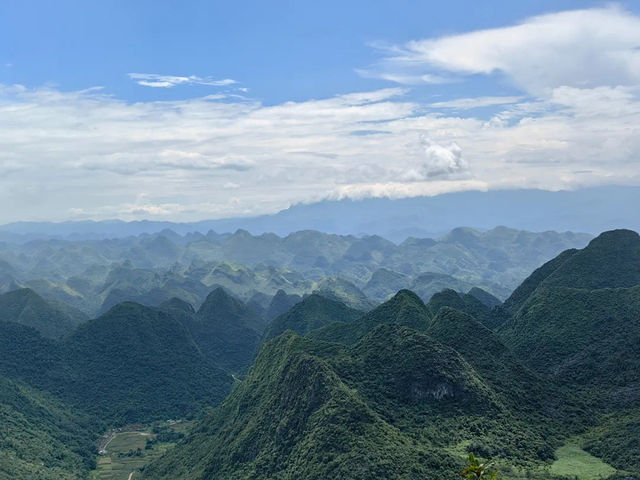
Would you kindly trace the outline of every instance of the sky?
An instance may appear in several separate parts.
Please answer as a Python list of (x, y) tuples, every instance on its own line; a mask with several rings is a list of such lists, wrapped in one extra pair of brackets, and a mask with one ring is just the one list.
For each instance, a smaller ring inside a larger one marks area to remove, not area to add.
[(146, 219), (184, 221), (274, 213), (291, 205), (331, 199), (380, 197), (401, 198), (459, 191), (534, 188), (557, 190), (603, 185), (640, 185), (640, 2), (544, 1), (266, 1), (49, 1), (9, 0), (0, 2), (0, 205), (0, 223), (24, 220)]

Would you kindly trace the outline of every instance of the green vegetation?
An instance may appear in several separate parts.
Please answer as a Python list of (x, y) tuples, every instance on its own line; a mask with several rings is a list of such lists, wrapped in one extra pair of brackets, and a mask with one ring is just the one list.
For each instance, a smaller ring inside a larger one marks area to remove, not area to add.
[(272, 298), (265, 312), (265, 321), (270, 322), (279, 316), (289, 311), (295, 304), (299, 303), (303, 299), (298, 295), (294, 294), (290, 295), (280, 288)]
[(181, 423), (169, 425), (165, 423), (157, 423), (152, 428), (130, 430), (125, 428), (121, 431), (115, 432), (106, 447), (106, 451), (98, 457), (97, 468), (92, 474), (91, 480), (129, 480), (129, 475), (133, 473), (130, 480), (142, 479), (142, 471), (147, 464), (157, 459), (169, 449), (184, 436), (185, 424)]
[(356, 342), (370, 331), (377, 325), (384, 323), (393, 323), (410, 327), (420, 331), (425, 331), (431, 321), (431, 314), (422, 301), (415, 293), (407, 290), (400, 290), (393, 298), (356, 320), (348, 323), (340, 322), (333, 323), (314, 331), (310, 332), (310, 337), (315, 339), (339, 343), (352, 344)]
[(497, 473), (491, 470), (491, 463), (482, 463), (475, 457), (473, 453), (469, 453), (468, 463), (466, 467), (459, 475), (467, 479), (480, 479), (484, 478), (489, 480), (493, 480), (497, 479)]
[(5, 321), (15, 322), (32, 327), (39, 331), (43, 336), (51, 338), (58, 338), (70, 332), (74, 328), (88, 319), (83, 313), (59, 302), (52, 300), (46, 301), (31, 289), (26, 288), (16, 290), (0, 295), (0, 322)]
[(34, 390), (18, 382), (0, 378), (0, 478), (15, 480), (73, 480), (84, 478), (89, 470), (94, 467), (96, 450), (93, 446), (96, 439), (91, 432), (96, 430), (97, 426), (88, 416), (75, 411), (49, 395)]
[(568, 442), (555, 452), (557, 458), (550, 467), (550, 472), (555, 475), (573, 478), (578, 478), (581, 480), (597, 480), (606, 478), (614, 474), (617, 471), (612, 467), (601, 460), (591, 455), (574, 443)]
[[(426, 305), (417, 293), (405, 289), (364, 315), (344, 303), (371, 302), (362, 291), (385, 293), (384, 280), (399, 284), (420, 278), (432, 286), (448, 274), (417, 274), (407, 267), (401, 274), (382, 265), (399, 255), (398, 247), (378, 237), (355, 239), (331, 236), (332, 250), (313, 250), (326, 239), (311, 232), (287, 240), (303, 252), (291, 262), (309, 267), (314, 281), (298, 283), (300, 277), (279, 267), (258, 265), (251, 269), (235, 264), (193, 260), (188, 268), (178, 263), (187, 241), (167, 234), (142, 238), (135, 247), (151, 264), (173, 258), (162, 277), (131, 265), (86, 269), (93, 283), (71, 282), (86, 292), (105, 284), (102, 306), (130, 294), (127, 285), (138, 283), (134, 294), (164, 302), (157, 309), (130, 302), (119, 303), (96, 319), (82, 322), (61, 338), (48, 338), (27, 324), (34, 321), (29, 308), (6, 308), (12, 317), (0, 322), (0, 478), (68, 480), (85, 479), (95, 464), (96, 432), (129, 423), (192, 417), (207, 412), (188, 433), (162, 422), (145, 431), (118, 431), (108, 444), (91, 480), (143, 478), (150, 480), (315, 480), (319, 478), (412, 480), (426, 478), (491, 478), (494, 471), (504, 480), (577, 478), (584, 480), (640, 475), (640, 355), (640, 237), (631, 231), (614, 231), (601, 235), (582, 250), (568, 250), (535, 271), (503, 305), (483, 289), (470, 289), (466, 295), (447, 288), (433, 295)], [(506, 231), (486, 235), (460, 228), (445, 239), (423, 245), (415, 239), (401, 247), (405, 253), (422, 248), (453, 256), (453, 251), (477, 251), (497, 263), (516, 256), (521, 244)], [(194, 236), (200, 255), (212, 246), (255, 263), (261, 255), (273, 259), (281, 243), (279, 237), (238, 232), (230, 236)], [(326, 278), (324, 269), (368, 275), (374, 264), (377, 274), (368, 289), (337, 277)], [(50, 305), (32, 292), (21, 291), (11, 298), (28, 298), (27, 305)], [(285, 292), (320, 289), (332, 298), (313, 294), (302, 300)], [(296, 303), (269, 326), (262, 315)], [(284, 287), (274, 298), (251, 286), (258, 284)], [(251, 307), (229, 293), (226, 285), (240, 285)], [(206, 296), (202, 286), (222, 283)], [(182, 292), (179, 298), (164, 298), (168, 292)], [(268, 339), (254, 360), (263, 338)]]
[(265, 339), (268, 340), (277, 336), (287, 330), (291, 330), (301, 335), (304, 335), (311, 331), (319, 328), (333, 322), (342, 322), (347, 323), (355, 320), (363, 315), (362, 312), (348, 307), (342, 303), (323, 297), (317, 294), (311, 295), (295, 305), (287, 312), (274, 319), (272, 323), (267, 327), (265, 334)]
[(395, 479), (426, 476), (432, 471), (445, 472), (453, 476), (462, 463), (418, 443), (379, 416), (356, 391), (345, 384), (324, 359), (306, 350), (318, 347), (326, 355), (329, 351), (320, 344), (311, 344), (288, 331), (266, 345), (245, 380), (239, 384), (221, 406), (195, 428), (188, 440), (145, 469), (145, 478), (217, 479), (264, 478), (301, 479), (333, 478), (348, 479), (375, 478)]
[(617, 469), (634, 473), (640, 476), (640, 411), (636, 409), (631, 411), (608, 414), (600, 425), (591, 429), (583, 438), (583, 448), (588, 452), (602, 459)]
[[(0, 292), (27, 286), (45, 298), (58, 300), (81, 310), (92, 317), (104, 313), (118, 303), (129, 301), (156, 306), (176, 296), (197, 307), (203, 302), (210, 291), (219, 286), (246, 302), (258, 293), (271, 297), (280, 290), (289, 295), (301, 296), (315, 291), (359, 310), (368, 310), (402, 289), (412, 289), (426, 301), (444, 287), (466, 292), (475, 285), (500, 298), (506, 297), (534, 268), (568, 248), (583, 247), (590, 239), (589, 235), (551, 232), (533, 233), (500, 227), (486, 232), (458, 228), (441, 239), (410, 238), (398, 245), (376, 236), (330, 235), (313, 231), (294, 232), (283, 238), (270, 234), (255, 236), (241, 229), (232, 234), (194, 233), (179, 235), (169, 229), (157, 233), (107, 240), (91, 240), (74, 238), (12, 243), (11, 238), (0, 248)], [(280, 309), (270, 320), (285, 312)]]
[(230, 295), (222, 288), (217, 288), (209, 294), (197, 313), (189, 320), (184, 322), (202, 353), (210, 362), (232, 372), (242, 371), (249, 367), (257, 352), (265, 325), (264, 320), (260, 318), (238, 299)]
[(472, 287), (467, 293), (475, 298), (481, 302), (486, 306), (490, 308), (497, 307), (503, 303), (498, 298), (486, 291), (482, 289), (477, 287)]
[(213, 365), (204, 357), (183, 325), (172, 317), (158, 310), (132, 303), (124, 303), (115, 307), (101, 317), (83, 324), (67, 337), (57, 342), (42, 338), (35, 330), (10, 322), (0, 322), (0, 376), (17, 379), (57, 396), (68, 403), (115, 425), (167, 418), (178, 418), (194, 415), (206, 406), (215, 405), (223, 399), (233, 383), (231, 376)]
[(640, 285), (633, 286), (633, 282), (640, 282), (640, 237), (634, 232), (620, 230), (604, 233), (583, 250), (564, 253), (535, 272), (523, 285), (534, 287), (525, 300), (525, 288), (518, 289), (506, 303), (515, 315), (497, 329), (505, 343), (533, 369), (548, 376), (559, 384), (581, 390), (583, 396), (609, 408), (639, 406), (640, 364), (637, 347), (640, 342)]
[(179, 322), (161, 311), (133, 303), (123, 303), (113, 308), (99, 318), (83, 324), (62, 343), (66, 367), (72, 370), (59, 394), (85, 409), (117, 425), (136, 422), (145, 422), (165, 418), (180, 418), (192, 415), (207, 405), (215, 405), (224, 398), (232, 383), (231, 377), (220, 369), (212, 366), (203, 356), (185, 327)]
[[(432, 319), (428, 308), (416, 295), (405, 290), (365, 316), (349, 323), (335, 323), (312, 332), (306, 340), (289, 331), (266, 343), (244, 382), (238, 384), (226, 401), (199, 424), (185, 442), (145, 469), (145, 479), (283, 478), (288, 479), (345, 478), (427, 478), (431, 475), (454, 478), (465, 467), (456, 447), (463, 442), (468, 450), (507, 460), (504, 469), (537, 471), (536, 478), (545, 478), (545, 469), (567, 433), (584, 427), (587, 415), (581, 406), (546, 380), (523, 367), (492, 332), (467, 314), (443, 306)], [(319, 340), (330, 335), (343, 340), (343, 345)], [(474, 348), (474, 340), (481, 339), (483, 348)], [(503, 478), (518, 478), (507, 473)]]

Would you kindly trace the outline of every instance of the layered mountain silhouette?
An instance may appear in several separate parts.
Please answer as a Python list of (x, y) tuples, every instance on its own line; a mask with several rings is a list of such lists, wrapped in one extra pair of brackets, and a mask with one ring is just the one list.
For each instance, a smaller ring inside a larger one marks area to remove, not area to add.
[[(269, 307), (269, 301), (279, 290), (292, 297), (318, 293), (360, 310), (370, 310), (402, 289), (409, 289), (419, 294), (425, 302), (444, 287), (466, 292), (476, 286), (501, 299), (507, 297), (532, 270), (567, 248), (583, 248), (592, 237), (586, 234), (549, 232), (535, 233), (499, 227), (484, 232), (466, 228), (458, 228), (437, 239), (412, 237), (396, 243), (375, 235), (333, 235), (311, 230), (294, 232), (282, 237), (272, 234), (253, 235), (246, 230), (224, 233), (175, 232), (165, 228), (155, 232), (117, 238), (87, 238), (80, 235), (62, 239), (47, 237), (29, 240), (11, 234), (0, 250), (0, 292), (29, 287), (44, 298), (57, 300), (80, 310), (91, 317), (104, 313), (116, 304), (127, 301), (156, 306), (177, 296), (198, 308), (213, 289), (222, 287), (245, 303), (252, 301), (251, 309), (260, 314)], [(270, 320), (286, 311), (281, 309), (264, 315)]]
[[(185, 439), (137, 474), (151, 480), (257, 479), (270, 480), (455, 478), (468, 451), (495, 460), (503, 478), (549, 478), (548, 468), (560, 446), (571, 440), (631, 478), (640, 472), (636, 443), (640, 413), (640, 236), (629, 230), (606, 231), (581, 249), (567, 248), (532, 272), (503, 303), (480, 284), (465, 281), (448, 288), (440, 280), (470, 269), (470, 263), (457, 263), (458, 273), (411, 270), (399, 248), (411, 251), (420, 265), (419, 250), (433, 250), (446, 260), (455, 252), (473, 252), (495, 271), (533, 245), (542, 244), (539, 251), (568, 246), (561, 236), (498, 231), (484, 233), (458, 228), (442, 240), (411, 239), (402, 247), (377, 237), (355, 239), (304, 232), (282, 239), (274, 235), (177, 235), (167, 231), (158, 236), (98, 242), (109, 252), (129, 251), (140, 264), (122, 258), (115, 265), (67, 266), (57, 279), (39, 283), (51, 293), (63, 283), (65, 295), (101, 293), (96, 304), (107, 310), (92, 319), (26, 288), (0, 295), (0, 476), (81, 479), (93, 468), (95, 439), (108, 428), (134, 422), (197, 417), (196, 425)], [(283, 244), (297, 251), (294, 263), (243, 265), (214, 259), (225, 250), (254, 263), (261, 256), (275, 258)], [(76, 259), (92, 249), (77, 251), (46, 245), (30, 268), (52, 269), (59, 259)], [(10, 258), (14, 276), (24, 282), (26, 269)], [(146, 296), (151, 306), (129, 301), (129, 295)], [(292, 264), (308, 266), (304, 275), (289, 269)], [(396, 256), (394, 269), (379, 260)], [(147, 268), (169, 258), (162, 269)], [(364, 275), (359, 285), (346, 277)], [(403, 287), (423, 285), (421, 293)]]

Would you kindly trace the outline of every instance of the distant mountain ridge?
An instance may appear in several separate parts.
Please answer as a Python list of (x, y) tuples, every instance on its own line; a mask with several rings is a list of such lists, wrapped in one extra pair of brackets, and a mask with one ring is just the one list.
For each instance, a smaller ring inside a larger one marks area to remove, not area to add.
[[(379, 236), (334, 235), (315, 231), (300, 231), (281, 237), (274, 234), (254, 235), (243, 229), (232, 234), (198, 233), (180, 235), (172, 231), (116, 239), (84, 240), (39, 239), (23, 243), (0, 243), (0, 293), (19, 288), (30, 288), (46, 299), (61, 301), (83, 311), (91, 316), (105, 312), (117, 303), (129, 301), (156, 306), (176, 296), (198, 308), (213, 288), (222, 287), (244, 301), (252, 301), (251, 307), (259, 314), (268, 310), (270, 299), (281, 289), (284, 295), (300, 297), (314, 292), (344, 302), (358, 310), (369, 310), (402, 289), (410, 289), (426, 300), (445, 287), (465, 292), (477, 286), (499, 298), (507, 297), (533, 269), (566, 249), (584, 247), (592, 237), (588, 234), (547, 232), (535, 233), (499, 227), (483, 232), (468, 228), (456, 228), (440, 239), (409, 238), (398, 245)], [(269, 316), (270, 320), (282, 312), (275, 303)]]
[(180, 234), (213, 230), (217, 232), (233, 232), (241, 228), (256, 234), (271, 232), (283, 236), (296, 231), (315, 230), (338, 234), (380, 235), (399, 243), (409, 237), (438, 237), (460, 225), (468, 225), (481, 230), (487, 230), (503, 224), (528, 231), (567, 230), (594, 234), (615, 228), (625, 227), (635, 229), (640, 228), (640, 214), (634, 206), (640, 203), (640, 187), (608, 186), (556, 192), (532, 189), (458, 192), (434, 196), (399, 199), (378, 198), (358, 200), (330, 200), (309, 204), (295, 205), (276, 214), (242, 218), (232, 218), (184, 223), (145, 220), (128, 222), (118, 220), (62, 222), (17, 222), (0, 226), (0, 241), (23, 240), (49, 236), (83, 238), (114, 238), (156, 233), (168, 228)]

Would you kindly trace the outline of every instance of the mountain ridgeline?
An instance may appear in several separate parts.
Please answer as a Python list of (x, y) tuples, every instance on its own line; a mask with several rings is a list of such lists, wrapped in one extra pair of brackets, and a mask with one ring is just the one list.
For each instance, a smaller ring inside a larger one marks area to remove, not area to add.
[[(374, 478), (453, 478), (462, 466), (461, 458), (453, 453), (462, 445), (470, 451), (529, 469), (528, 478), (547, 478), (539, 466), (553, 460), (556, 450), (568, 437), (590, 431), (584, 447), (631, 477), (639, 468), (632, 443), (616, 432), (633, 430), (637, 418), (639, 338), (637, 291), (640, 286), (639, 237), (631, 231), (605, 232), (582, 250), (569, 250), (534, 272), (503, 306), (483, 292), (442, 291), (425, 304), (418, 295), (405, 290), (359, 318), (343, 318), (338, 311), (331, 321), (312, 322), (332, 304), (318, 298), (297, 305), (280, 320), (243, 383), (212, 413), (204, 418), (188, 439), (145, 470), (145, 479), (261, 478), (265, 479)], [(506, 478), (516, 478), (514, 471), (503, 467)], [(590, 430), (600, 420), (603, 426)]]
[[(639, 478), (640, 466), (636, 443), (640, 410), (640, 236), (626, 229), (602, 233), (583, 248), (567, 248), (534, 270), (503, 303), (480, 283), (440, 283), (450, 274), (431, 272), (412, 274), (381, 266), (360, 286), (315, 267), (306, 274), (315, 277), (308, 290), (291, 288), (299, 280), (294, 271), (263, 265), (251, 270), (231, 262), (211, 266), (192, 257), (188, 269), (207, 281), (195, 289), (186, 288), (185, 266), (167, 266), (170, 290), (155, 290), (152, 307), (127, 300), (128, 286), (150, 282), (160, 286), (160, 273), (130, 265), (117, 265), (118, 274), (96, 262), (90, 271), (109, 280), (84, 286), (79, 279), (71, 280), (77, 291), (106, 288), (116, 303), (92, 319), (24, 288), (0, 297), (0, 477), (78, 480), (86, 477), (95, 464), (96, 439), (107, 427), (174, 418), (193, 418), (198, 421), (183, 440), (135, 475), (150, 480), (323, 480), (457, 478), (469, 451), (493, 460), (502, 479), (561, 479), (550, 468), (562, 446), (571, 441), (608, 464), (618, 477)], [(353, 242), (342, 256), (344, 271), (369, 275), (363, 265), (396, 253), (382, 238)], [(488, 247), (478, 232), (461, 228), (439, 242), (413, 240), (401, 248), (453, 250)], [(151, 250), (144, 254), (159, 258), (184, 254), (185, 240), (164, 234), (170, 242), (150, 236)], [(247, 281), (273, 285), (273, 290), (246, 289), (241, 297), (225, 286)], [(266, 236), (264, 244), (250, 255), (272, 256), (282, 239)], [(256, 237), (242, 234), (231, 243), (237, 254), (256, 246)], [(307, 262), (315, 253), (314, 232), (307, 234), (298, 262)], [(499, 258), (495, 247), (482, 258)], [(329, 236), (336, 249), (344, 238)], [(168, 291), (181, 293), (166, 299)]]
[[(252, 235), (244, 229), (234, 233), (196, 232), (180, 234), (167, 230), (119, 238), (85, 238), (81, 235), (58, 238), (8, 237), (6, 242), (0, 244), (0, 293), (22, 288), (29, 288), (48, 301), (53, 300), (75, 307), (91, 318), (104, 313), (119, 302), (130, 301), (154, 307), (177, 297), (198, 308), (213, 289), (221, 287), (250, 306), (259, 315), (271, 308), (265, 318), (269, 321), (286, 311), (304, 296), (315, 292), (359, 310), (369, 310), (402, 289), (414, 290), (425, 301), (445, 287), (465, 292), (476, 286), (499, 298), (506, 298), (532, 270), (567, 248), (582, 248), (592, 237), (586, 234), (549, 232), (535, 233), (499, 227), (482, 232), (467, 228), (458, 228), (438, 239), (409, 237), (397, 244), (379, 236), (333, 235), (311, 230), (294, 232), (282, 237), (272, 234)], [(280, 290), (283, 294), (271, 304), (271, 300)]]

